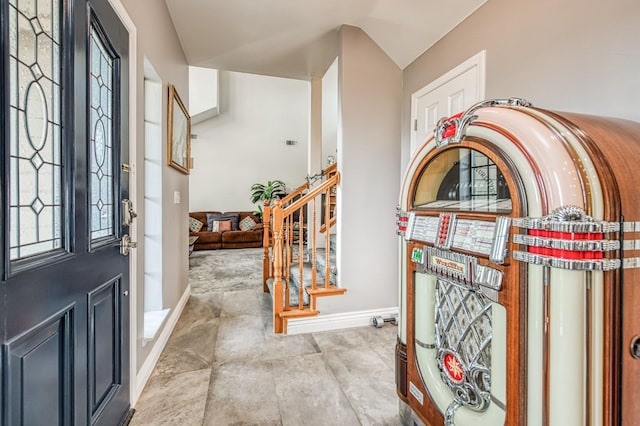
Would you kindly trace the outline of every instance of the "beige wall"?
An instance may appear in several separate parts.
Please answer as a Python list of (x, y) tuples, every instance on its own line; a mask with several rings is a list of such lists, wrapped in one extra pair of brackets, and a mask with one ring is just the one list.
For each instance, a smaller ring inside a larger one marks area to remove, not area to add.
[(322, 167), (327, 166), (327, 156), (333, 156), (336, 161), (337, 147), (338, 105), (338, 60), (337, 57), (322, 78), (322, 150), (321, 154), (322, 162)]
[[(302, 184), (307, 173), (307, 161), (309, 130), (309, 105), (310, 101), (309, 82), (305, 81), (226, 71), (220, 71), (220, 115), (193, 126), (192, 131), (198, 137), (192, 141), (192, 154), (194, 158), (194, 168), (190, 177), (190, 211), (204, 211), (209, 210), (228, 211), (254, 210), (258, 207), (250, 202), (250, 189), (253, 184), (277, 179), (285, 182), (287, 189), (291, 190)], [(286, 145), (286, 140), (298, 141), (296, 145)]]
[[(154, 0), (121, 0), (137, 30), (137, 114), (138, 132), (136, 144), (136, 176), (137, 196), (134, 204), (139, 216), (135, 241), (143, 241), (144, 217), (143, 171), (144, 145), (144, 88), (143, 57), (147, 58), (162, 79), (163, 89), (163, 123), (162, 130), (163, 164), (166, 164), (167, 155), (166, 142), (166, 125), (168, 94), (168, 83), (174, 84), (184, 103), (188, 105), (188, 70), (187, 63), (165, 3)], [(163, 166), (162, 180), (163, 194), (163, 257), (157, 261), (163, 261), (163, 307), (173, 309), (188, 285), (188, 272), (187, 223), (189, 199), (189, 177), (168, 166)], [(138, 335), (136, 340), (137, 344), (137, 362), (136, 371), (141, 367), (149, 354), (152, 344), (142, 346), (143, 306), (144, 288), (143, 265), (144, 247), (140, 246), (137, 250), (137, 274), (136, 278)], [(181, 204), (173, 204), (173, 191), (180, 191), (182, 198)]]
[(344, 313), (395, 307), (397, 303), (397, 272), (398, 268), (397, 239), (395, 232), (395, 209), (398, 197), (400, 153), (398, 147), (400, 131), (400, 112), (402, 73), (398, 66), (359, 28), (344, 25), (340, 32), (338, 83), (339, 88), (338, 149), (338, 165), (342, 178), (338, 194), (338, 262), (340, 283), (349, 290), (344, 296), (319, 300), (318, 309), (323, 313)]
[(640, 121), (640, 42), (640, 3), (636, 0), (611, 0), (606, 2), (594, 0), (535, 1), (490, 0), (404, 70), (402, 169), (407, 164), (410, 140), (410, 96), (414, 92), (481, 50), (487, 49), (486, 98), (522, 97), (542, 108), (619, 117)]

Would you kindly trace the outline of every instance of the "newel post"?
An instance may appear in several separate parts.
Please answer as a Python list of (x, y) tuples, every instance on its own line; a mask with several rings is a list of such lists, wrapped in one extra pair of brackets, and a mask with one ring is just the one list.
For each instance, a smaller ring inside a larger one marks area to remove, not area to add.
[(272, 229), (273, 239), (273, 249), (272, 253), (273, 259), (273, 271), (274, 281), (272, 297), (273, 313), (273, 319), (274, 333), (284, 333), (284, 320), (279, 315), (283, 310), (283, 237), (283, 225), (284, 213), (281, 200), (276, 200), (274, 204), (273, 213)]
[(270, 233), (271, 213), (270, 200), (264, 200), (264, 205), (262, 218), (263, 224), (263, 291), (268, 292), (267, 280), (272, 277), (271, 272), (271, 261), (269, 251), (271, 244)]

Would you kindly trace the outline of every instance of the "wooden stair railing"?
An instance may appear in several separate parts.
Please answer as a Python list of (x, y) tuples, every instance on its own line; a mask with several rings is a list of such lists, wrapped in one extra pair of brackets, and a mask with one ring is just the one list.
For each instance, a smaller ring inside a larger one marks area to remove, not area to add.
[[(263, 239), (263, 291), (268, 292), (267, 280), (273, 277), (273, 271), (272, 267), (273, 261), (270, 251), (272, 245), (270, 223), (271, 214), (272, 208), (269, 200), (264, 200), (263, 215), (264, 228)], [(307, 177), (305, 182), (281, 199), (283, 206), (289, 205), (294, 198), (302, 195), (312, 184), (316, 178), (322, 178), (331, 177), (337, 173), (337, 163), (333, 163), (316, 175)], [(331, 210), (333, 213), (334, 207)], [(335, 190), (332, 192), (335, 194)], [(334, 203), (335, 205), (335, 196)]]
[[(264, 230), (263, 237), (263, 291), (268, 293), (267, 281), (269, 278), (273, 278), (272, 267), (272, 261), (270, 251), (272, 243), (271, 236), (270, 221), (272, 208), (269, 200), (264, 200), (263, 213)], [(281, 199), (283, 206), (287, 204), (294, 198), (303, 194), (310, 186), (310, 180), (306, 180), (305, 183), (298, 187)]]
[[(337, 195), (335, 189), (330, 192), (325, 196), (329, 199), (329, 203), (325, 205), (325, 209), (329, 209), (329, 216), (334, 222), (334, 223), (329, 225), (330, 228), (335, 222), (335, 218), (336, 198)], [(333, 176), (337, 171), (337, 164), (335, 163), (328, 167), (325, 172), (327, 179)], [(323, 227), (320, 231), (322, 234), (326, 228), (326, 217), (323, 216), (321, 223)]]
[[(323, 209), (324, 215), (323, 222), (331, 227), (337, 222), (332, 214), (335, 210), (330, 208), (331, 199), (328, 194), (334, 193), (340, 181), (340, 175), (334, 167), (330, 176), (323, 172), (324, 180), (320, 185), (305, 188), (309, 191), (293, 202), (294, 196), (302, 194), (302, 191), (286, 200), (275, 200), (272, 206), (267, 202), (263, 211), (265, 224), (264, 247), (264, 290), (269, 291), (267, 283), (269, 279), (273, 280), (272, 298), (273, 302), (273, 321), (274, 333), (286, 333), (289, 319), (314, 316), (319, 314), (316, 303), (318, 297), (344, 294), (346, 290), (331, 282), (330, 235), (325, 225), (325, 263), (324, 270), (319, 272), (316, 267), (317, 255), (317, 245), (316, 236), (319, 232), (316, 219), (317, 203), (324, 202)], [(307, 232), (305, 225), (307, 219), (311, 229)], [(297, 291), (293, 291), (294, 282), (297, 282)], [(305, 217), (305, 211), (310, 212), (310, 217)], [(297, 298), (297, 303), (292, 303), (292, 297)]]
[(327, 230), (329, 227), (329, 229), (335, 225), (337, 220), (335, 216), (332, 216), (329, 220), (329, 226), (327, 229), (327, 225), (325, 224), (322, 225), (319, 230), (320, 233), (325, 233)]

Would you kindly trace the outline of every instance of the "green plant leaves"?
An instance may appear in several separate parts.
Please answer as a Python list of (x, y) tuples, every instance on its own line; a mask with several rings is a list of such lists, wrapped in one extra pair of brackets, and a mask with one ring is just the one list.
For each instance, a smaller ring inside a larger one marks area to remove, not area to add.
[(251, 202), (255, 203), (259, 201), (279, 199), (287, 195), (285, 183), (277, 179), (272, 181), (269, 181), (265, 184), (260, 183), (256, 183), (251, 186)]

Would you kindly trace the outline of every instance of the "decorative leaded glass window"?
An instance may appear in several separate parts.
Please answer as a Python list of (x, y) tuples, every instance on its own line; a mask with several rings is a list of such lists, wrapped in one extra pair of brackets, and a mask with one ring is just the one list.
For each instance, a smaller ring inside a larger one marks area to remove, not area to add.
[(115, 236), (114, 203), (114, 179), (113, 164), (114, 154), (113, 115), (114, 107), (113, 103), (114, 89), (114, 58), (103, 42), (96, 28), (92, 24), (90, 35), (90, 117), (89, 139), (90, 167), (90, 228), (92, 241)]
[(62, 130), (61, 111), (61, 6), (58, 0), (9, 0), (9, 18), (10, 118), (10, 162), (9, 166), (10, 196), (9, 232), (10, 236), (10, 260), (16, 260), (62, 248), (64, 244), (63, 205), (61, 178), (63, 165), (61, 139)]

